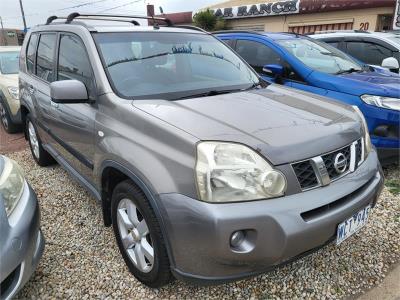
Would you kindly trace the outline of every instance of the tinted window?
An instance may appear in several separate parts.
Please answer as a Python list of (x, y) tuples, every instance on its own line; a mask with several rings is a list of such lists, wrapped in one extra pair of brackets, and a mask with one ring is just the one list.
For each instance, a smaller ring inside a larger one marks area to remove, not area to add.
[(226, 45), (210, 35), (193, 33), (187, 34), (159, 32), (146, 33), (138, 32), (128, 32), (124, 33), (97, 33), (93, 35), (103, 58), (104, 65), (115, 90), (127, 98), (144, 99), (152, 98), (173, 99), (214, 91), (248, 88), (258, 81), (256, 74), (232, 51)]
[(56, 41), (56, 34), (41, 34), (38, 47), (37, 54), (37, 60), (36, 64), (37, 64), (36, 74), (41, 78), (51, 83), (54, 79), (53, 72), (54, 52)]
[(334, 46), (332, 47), (338, 48), (339, 42), (335, 41), (324, 41), (327, 43), (331, 46)]
[(38, 35), (36, 34), (32, 34), (30, 38), (27, 50), (26, 59), (27, 68), (28, 72), (33, 73), (35, 73), (34, 63), (36, 48), (38, 37)]
[(279, 64), (283, 65), (283, 61), (279, 55), (273, 50), (261, 43), (253, 41), (247, 40), (237, 40), (236, 49), (237, 53), (251, 65), (258, 73), (262, 73), (263, 66), (267, 64)]
[(84, 83), (89, 91), (93, 91), (93, 75), (89, 59), (86, 52), (85, 48), (80, 39), (74, 36), (68, 35), (62, 35), (60, 40), (59, 53), (58, 71), (57, 78), (59, 80), (66, 80), (75, 79), (80, 81)]
[(382, 60), (393, 55), (391, 50), (376, 44), (365, 42), (347, 42), (347, 52), (354, 57), (365, 63), (373, 65), (381, 65)]
[(257, 42), (246, 40), (238, 40), (236, 47), (238, 53), (259, 73), (264, 73), (264, 75), (271, 75), (262, 71), (264, 65), (269, 64), (279, 64), (285, 67), (285, 74), (284, 76), (288, 79), (298, 81), (303, 81), (301, 77), (292, 69), (290, 65), (281, 58), (274, 50), (263, 44)]

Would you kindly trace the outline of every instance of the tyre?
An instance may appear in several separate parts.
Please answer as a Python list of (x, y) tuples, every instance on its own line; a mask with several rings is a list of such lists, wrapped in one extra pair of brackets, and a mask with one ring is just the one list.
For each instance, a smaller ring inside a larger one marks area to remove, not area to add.
[(123, 257), (131, 273), (140, 281), (146, 285), (153, 288), (157, 288), (167, 284), (172, 280), (169, 261), (165, 245), (159, 224), (152, 208), (144, 193), (133, 184), (129, 179), (118, 184), (113, 191), (111, 209), (113, 227), (118, 246)]
[(39, 166), (47, 166), (55, 163), (55, 161), (53, 157), (43, 148), (37, 129), (31, 118), (29, 114), (28, 114), (26, 118), (26, 135), (28, 139), (32, 155), (34, 159)]
[(9, 112), (2, 98), (0, 98), (0, 121), (3, 127), (7, 133), (15, 133), (19, 131), (21, 131), (21, 126), (14, 123), (13, 122), (11, 119)]

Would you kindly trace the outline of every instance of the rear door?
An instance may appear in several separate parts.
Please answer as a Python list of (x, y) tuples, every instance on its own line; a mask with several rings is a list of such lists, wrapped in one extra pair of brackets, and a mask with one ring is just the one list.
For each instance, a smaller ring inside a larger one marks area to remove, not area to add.
[(32, 101), (35, 108), (35, 122), (39, 130), (43, 143), (52, 143), (51, 139), (48, 136), (48, 130), (54, 123), (56, 118), (51, 109), (50, 84), (54, 79), (55, 70), (54, 66), (57, 34), (53, 32), (44, 32), (40, 33), (35, 33), (31, 35), (27, 51), (27, 68), (28, 76), (24, 76), (24, 87)]

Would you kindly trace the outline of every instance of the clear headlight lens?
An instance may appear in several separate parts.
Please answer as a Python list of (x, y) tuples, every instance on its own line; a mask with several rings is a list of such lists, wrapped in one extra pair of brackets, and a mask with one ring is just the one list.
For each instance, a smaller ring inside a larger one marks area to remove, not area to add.
[(400, 98), (385, 97), (373, 95), (369, 95), (365, 94), (367, 95), (362, 95), (361, 98), (364, 102), (370, 105), (371, 105), (384, 108), (396, 110), (400, 111)]
[(270, 164), (260, 155), (248, 147), (239, 144), (223, 142), (200, 142), (197, 147), (196, 179), (199, 195), (201, 200), (211, 202), (228, 202), (252, 200), (278, 197), (284, 195), (287, 185), (285, 176), (279, 170), (274, 170)]
[(20, 99), (19, 98), (19, 88), (17, 87), (13, 87), (11, 86), (7, 88), (8, 90), (8, 91), (12, 97), (16, 100)]
[(4, 160), (4, 167), (2, 172), (0, 175), (0, 193), (3, 199), (6, 213), (8, 217), (12, 212), (18, 203), (22, 195), (24, 188), (25, 179), (21, 167), (14, 161), (3, 156)]
[(364, 131), (364, 159), (366, 158), (372, 149), (372, 145), (369, 133), (369, 131), (367, 123), (363, 114), (357, 106), (353, 106), (354, 109), (359, 116), (361, 121), (363, 125)]

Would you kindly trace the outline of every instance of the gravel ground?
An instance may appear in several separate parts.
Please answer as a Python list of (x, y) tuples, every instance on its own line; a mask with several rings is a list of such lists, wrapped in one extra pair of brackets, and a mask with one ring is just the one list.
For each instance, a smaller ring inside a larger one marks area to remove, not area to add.
[[(218, 299), (245, 298), (270, 299), (281, 298), (289, 299), (298, 298), (352, 298), (381, 282), (392, 265), (400, 261), (400, 196), (395, 188), (390, 192), (386, 187), (365, 228), (338, 247), (331, 245), (305, 258), (269, 273), (254, 278), (233, 283), (210, 287), (196, 287), (177, 281), (164, 288), (155, 290), (147, 288), (137, 281), (127, 270), (117, 248), (111, 228), (103, 227), (100, 205), (76, 183), (58, 166), (47, 168), (40, 168), (34, 163), (28, 150), (8, 155), (19, 162), (24, 169), (30, 183), (37, 192), (42, 212), (42, 227), (46, 240), (45, 253), (35, 274), (17, 297), (21, 299), (75, 298), (84, 299), (92, 298), (111, 299), (150, 299), (155, 298), (172, 299), (185, 298), (189, 299), (202, 298)], [(394, 186), (400, 182), (400, 169), (394, 166), (386, 169), (385, 173)]]

